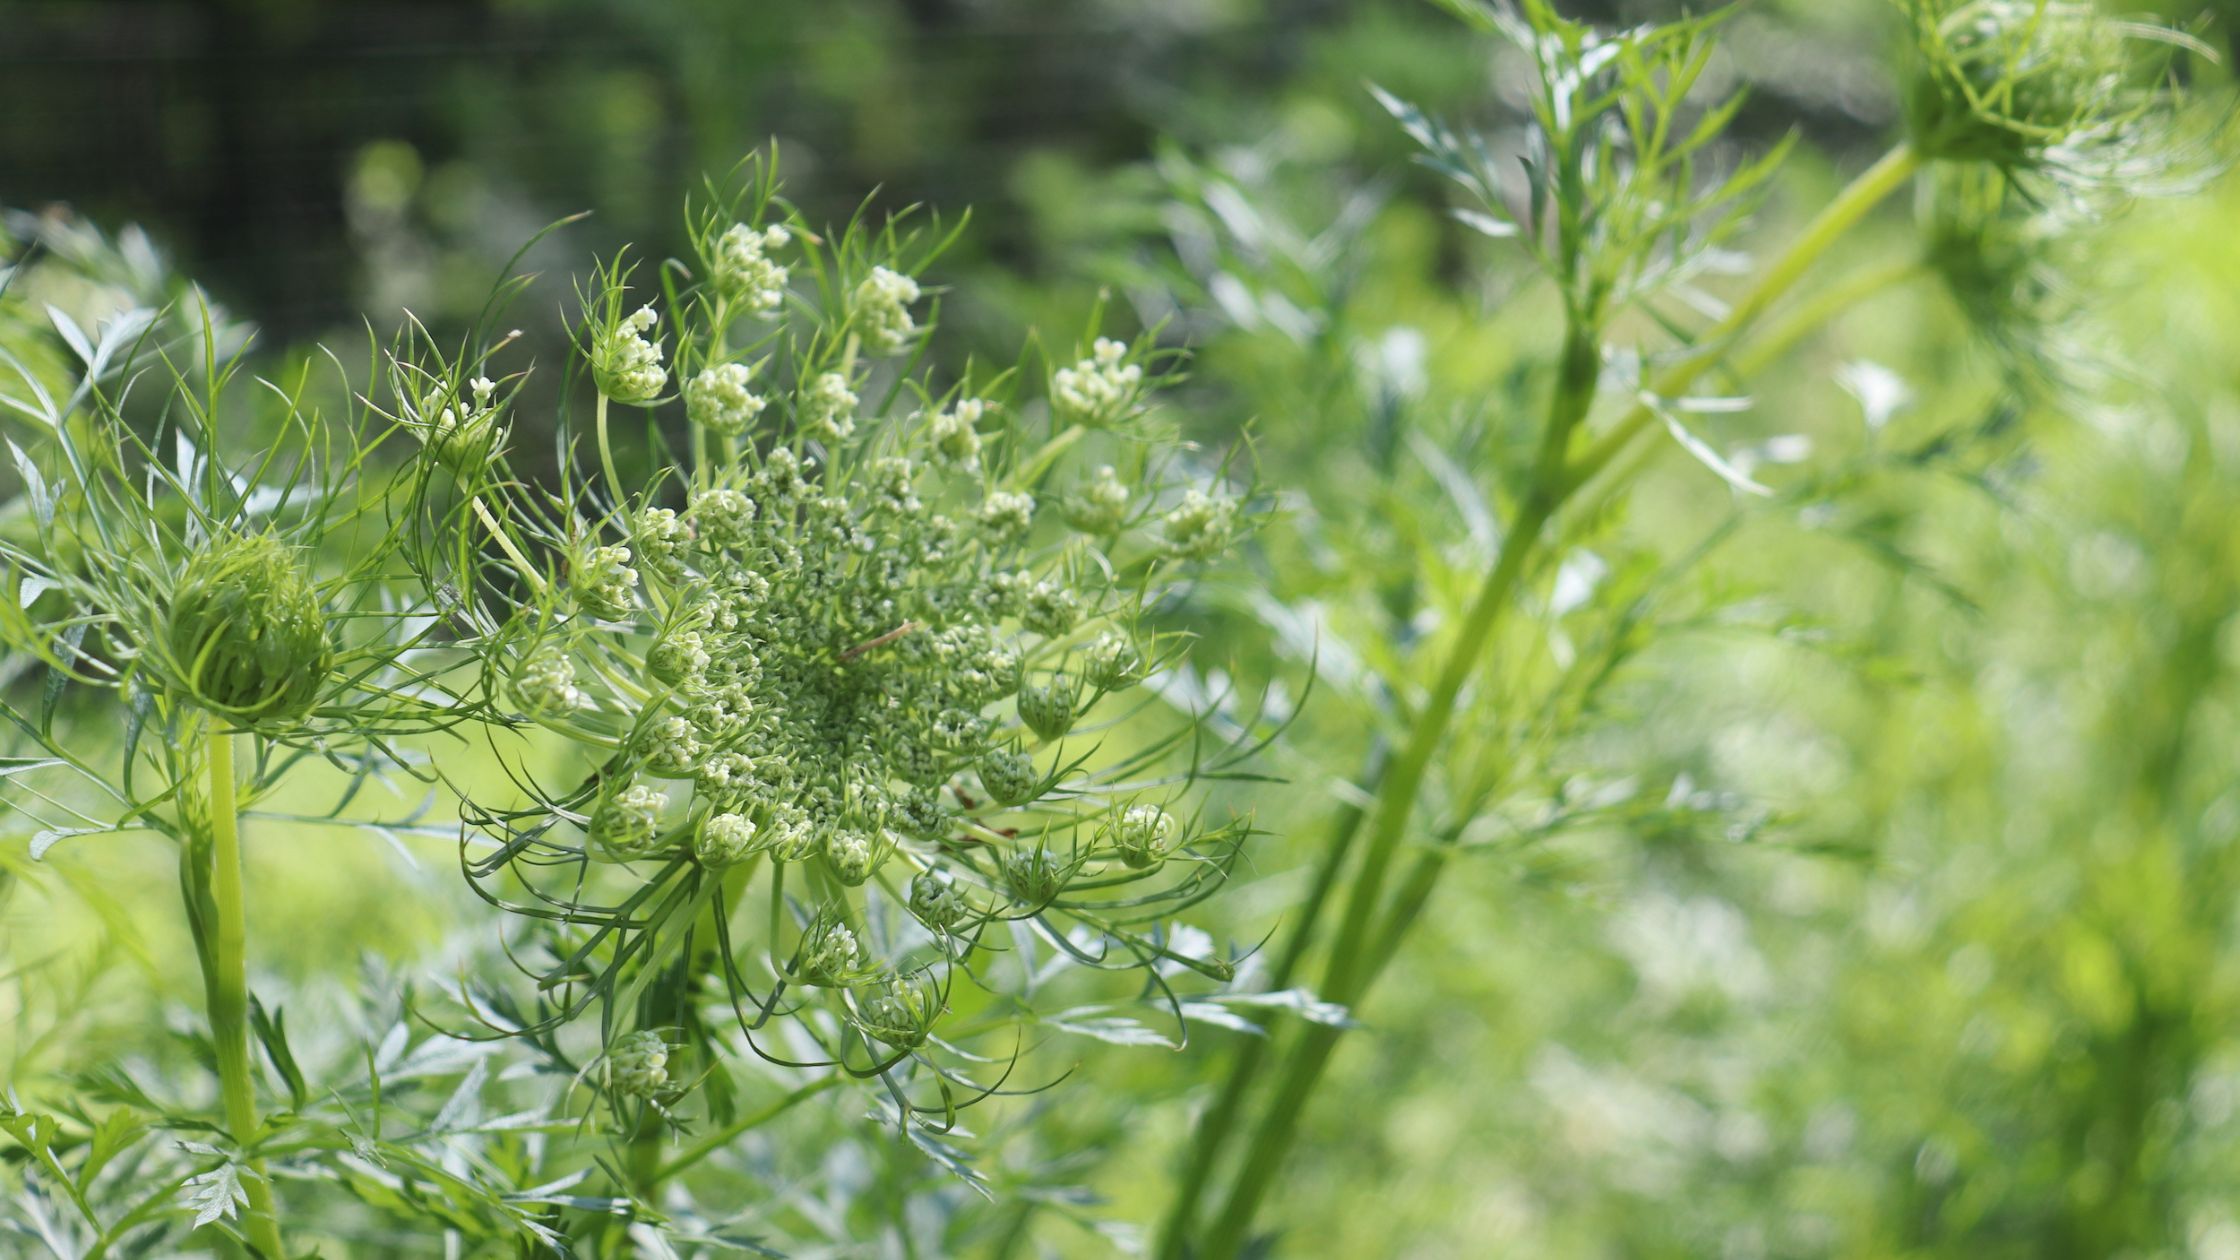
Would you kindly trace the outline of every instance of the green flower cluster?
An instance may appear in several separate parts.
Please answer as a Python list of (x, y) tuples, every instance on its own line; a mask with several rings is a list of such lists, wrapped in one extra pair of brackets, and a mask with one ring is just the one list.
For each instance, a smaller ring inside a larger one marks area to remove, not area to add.
[[(598, 919), (585, 888), (616, 881), (631, 904), (710, 922), (743, 897), (769, 897), (768, 930), (719, 929), (734, 948), (716, 966), (736, 1006), (773, 1010), (785, 988), (829, 993), (845, 1035), (816, 1031), (838, 1062), (885, 1066), (924, 1051), (947, 985), (990, 922), (1066, 918), (1056, 931), (1154, 966), (1169, 961), (1158, 918), (1217, 887), (1243, 827), (1207, 828), (1178, 811), (1187, 784), (1220, 768), (1159, 763), (1192, 741), (1139, 725), (1151, 702), (1114, 700), (1174, 663), (1178, 642), (1140, 628), (1174, 592), (1177, 569), (1218, 559), (1245, 524), (1238, 495), (1216, 469), (1180, 483), (1183, 448), (1151, 420), (1147, 351), (1100, 339), (1088, 361), (1129, 388), (1085, 416), (1074, 377), (1017, 371), (953, 382), (879, 366), (930, 333), (910, 235), (852, 227), (831, 244), (765, 199), (732, 222), (709, 222), (700, 265), (719, 282), (681, 292), (658, 316), (623, 295), (619, 267), (586, 302), (603, 474), (562, 513), (518, 494), (506, 500), (493, 579), (536, 591), (493, 636), (508, 663), (501, 688), (524, 721), (564, 735), (584, 749), (584, 780), (527, 808), (477, 813), (503, 843), (484, 876), (562, 866), (571, 873), (532, 910), (565, 902), (571, 923)], [(693, 459), (638, 486), (621, 482), (611, 403), (642, 403), (648, 391), (614, 373), (615, 349), (660, 324), (673, 328)], [(775, 302), (737, 303), (724, 286), (741, 239), (797, 250), (785, 264), (822, 285)], [(608, 1021), (621, 1030), (692, 1025), (672, 1004)], [(606, 988), (655, 959), (616, 944)], [(613, 916), (616, 940), (665, 930), (640, 914)], [(543, 572), (522, 567), (539, 542), (552, 560)], [(1051, 396), (1021, 396), (1025, 380), (1054, 381)]]

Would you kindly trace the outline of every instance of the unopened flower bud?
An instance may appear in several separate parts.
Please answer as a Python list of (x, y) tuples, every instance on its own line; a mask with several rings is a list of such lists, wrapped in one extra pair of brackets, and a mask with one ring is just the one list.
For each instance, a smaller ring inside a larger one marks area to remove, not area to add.
[(1071, 729), (1078, 697), (1073, 682), (1063, 674), (1055, 675), (1046, 685), (1028, 685), (1021, 688), (1017, 701), (1017, 709), (1021, 720), (1038, 736), (1046, 740), (1059, 739)]
[(211, 540), (188, 560), (171, 595), (162, 631), (166, 665), (183, 696), (229, 722), (245, 727), (276, 727), (300, 720), (314, 708), (332, 669), (333, 652), (319, 595), (293, 548), (269, 535), (225, 534)]
[(694, 842), (695, 856), (704, 867), (719, 869), (737, 864), (754, 851), (757, 828), (753, 821), (737, 813), (723, 812), (709, 815), (702, 823)]
[(633, 1097), (646, 1098), (656, 1095), (667, 1087), (669, 1079), (666, 1066), (671, 1050), (659, 1034), (645, 1029), (626, 1034), (609, 1051), (603, 1065), (607, 1085), (616, 1092)]
[(647, 337), (659, 318), (650, 306), (643, 307), (595, 335), (591, 355), (594, 383), (603, 396), (624, 404), (644, 404), (659, 396), (667, 381), (662, 344)]
[(743, 435), (768, 404), (766, 399), (749, 391), (752, 369), (743, 364), (727, 363), (702, 370), (686, 384), (684, 392), (688, 419), (712, 434), (729, 437)]
[(1105, 691), (1119, 691), (1140, 683), (1146, 675), (1148, 666), (1141, 651), (1132, 639), (1120, 633), (1108, 631), (1090, 644), (1084, 654), (1082, 665), (1083, 675), (1091, 685)]
[(661, 855), (667, 847), (659, 835), (659, 816), (667, 801), (666, 795), (658, 789), (642, 784), (631, 784), (600, 799), (589, 818), (586, 835), (592, 846), (614, 860), (623, 861), (637, 860)]
[(1130, 491), (1118, 478), (1113, 466), (1106, 465), (1099, 468), (1092, 479), (1082, 484), (1064, 500), (1062, 508), (1067, 524), (1081, 533), (1101, 536), (1116, 533), (1126, 522), (1131, 500)]
[(908, 306), (922, 295), (915, 279), (883, 267), (876, 267), (856, 289), (850, 316), (865, 345), (875, 351), (893, 353), (906, 348), (918, 330)]
[(1151, 804), (1136, 804), (1128, 807), (1116, 817), (1108, 819), (1104, 828), (1105, 837), (1128, 867), (1139, 869), (1151, 868), (1164, 861), (1171, 851), (1174, 837), (1174, 821), (1161, 807)]

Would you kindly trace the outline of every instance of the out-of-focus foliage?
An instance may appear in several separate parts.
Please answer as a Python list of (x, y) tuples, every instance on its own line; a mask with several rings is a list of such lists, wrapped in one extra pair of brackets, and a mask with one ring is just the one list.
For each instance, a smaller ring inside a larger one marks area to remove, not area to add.
[[(1897, 282), (1751, 384), (1752, 410), (1715, 420), (1718, 450), (1782, 494), (1747, 510), (1697, 463), (1666, 446), (1629, 512), (1568, 557), (1544, 590), (1573, 662), (1612, 646), (1609, 610), (1648, 596), (1672, 633), (1626, 664), (1534, 810), (1467, 838), (1455, 868), (1326, 1080), (1266, 1215), (1286, 1255), (1879, 1257), (2240, 1256), (2240, 1044), (2234, 1043), (2239, 623), (2240, 384), (2229, 345), (2240, 320), (2240, 192), (2132, 215), (2069, 246), (2065, 267), (2119, 297), (2031, 347), (2060, 389), (2023, 389), (1932, 278)], [(1398, 3), (1018, 4), (717, 4), (529, 3), (413, 9), (418, 25), (269, 13), (239, 22), (234, 75), (185, 52), (211, 12), (167, 8), (126, 41), (95, 6), (12, 6), (8, 72), (69, 49), (209, 76), (198, 89), (55, 68), (1, 75), (0, 141), (17, 198), (55, 196), (147, 219), (230, 304), (301, 334), (360, 306), (470, 318), (504, 254), (558, 213), (601, 211), (532, 261), (566, 271), (627, 236), (681, 253), (667, 190), (775, 135), (806, 202), (881, 181), (883, 199), (981, 211), (940, 352), (956, 361), (1110, 283), (1117, 307), (1191, 350), (1188, 414), (1216, 442), (1254, 420), (1262, 481), (1289, 494), (1289, 517), (1255, 545), (1283, 600), (1215, 587), (1200, 658), (1241, 679), (1319, 680), (1263, 805), (1246, 878), (1207, 931), (1251, 940), (1287, 921), (1379, 696), (1363, 681), (1423, 633), (1492, 546), (1484, 494), (1530, 464), (1512, 423), (1553, 349), (1553, 306), (1465, 224), (1362, 83), (1497, 133), (1517, 118), (1516, 65), (1426, 5)], [(1159, 1218), (1175, 1153), (1238, 1034), (1202, 1027), (1184, 1056), (1088, 1051), (1064, 1100), (995, 1104), (974, 1118), (996, 1204), (844, 1116), (801, 1107), (742, 1145), (710, 1192), (739, 1197), (742, 1233), (920, 1254), (1105, 1254)], [(64, 848), (35, 868), (11, 842), (4, 1009), (70, 1009), (63, 1024), (18, 1023), (8, 1078), (28, 1089), (67, 1070), (188, 1053), (147, 1012), (192, 1006), (177, 941), (134, 909), (169, 897), (168, 872)], [(1880, 0), (1754, 4), (1730, 23), (1712, 77), (1751, 85), (1737, 135), (1761, 148), (1799, 124), (1802, 142), (1757, 220), (1771, 239), (1833, 191), (1832, 169), (1903, 116), (1878, 52), (1900, 26)], [(379, 845), (321, 837), (252, 874), (252, 899), (298, 947), (258, 965), (312, 993), (354, 975), (361, 946), (419, 970), (476, 953), (427, 933), (459, 899), (442, 844), (404, 836), (418, 872)], [(1814, 511), (1794, 462), (1876, 467), (1836, 511)], [(2229, 47), (2240, 13), (2175, 0), (2149, 7)], [(191, 105), (164, 130), (117, 127), (118, 94)], [(1677, 4), (1575, 4), (1564, 12), (1608, 21), (1671, 15)], [(1716, 566), (1669, 573), (1677, 552), (1722, 529)], [(808, 1078), (769, 1068), (748, 1105), (784, 1100)]]

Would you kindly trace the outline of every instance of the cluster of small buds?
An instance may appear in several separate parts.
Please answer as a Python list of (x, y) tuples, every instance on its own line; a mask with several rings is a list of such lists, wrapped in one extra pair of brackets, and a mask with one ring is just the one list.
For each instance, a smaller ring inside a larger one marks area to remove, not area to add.
[(1105, 828), (1105, 838), (1128, 867), (1144, 869), (1158, 865), (1169, 856), (1175, 832), (1173, 820), (1161, 806), (1153, 804), (1133, 804), (1108, 821)]
[(802, 983), (830, 986), (842, 985), (860, 968), (862, 954), (856, 935), (850, 928), (837, 922), (824, 921), (813, 925), (804, 938), (795, 974)]
[[(1086, 418), (1107, 425), (1142, 406), (1143, 373), (1115, 340), (1055, 380), (1047, 411), (978, 397), (970, 380), (939, 388), (932, 374), (851, 359), (851, 338), (873, 353), (905, 349), (922, 333), (910, 310), (920, 288), (891, 254), (846, 296), (847, 310), (813, 313), (805, 293), (770, 300), (781, 320), (767, 362), (711, 364), (684, 382), (680, 408), (703, 439), (690, 443), (691, 461), (612, 501), (554, 530), (572, 558), (554, 597), (507, 631), (522, 655), (510, 679), (514, 698), (548, 730), (578, 737), (589, 787), (508, 815), (512, 834), (550, 835), (574, 857), (575, 831), (548, 823), (582, 818), (580, 853), (605, 865), (545, 892), (596, 920), (605, 906), (634, 905), (626, 931), (673, 935), (644, 918), (763, 879), (804, 917), (739, 942), (767, 960), (726, 975), (735, 992), (754, 974), (825, 992), (794, 995), (860, 1033), (856, 1045), (923, 1053), (947, 1000), (925, 969), (956, 966), (989, 922), (1017, 915), (1084, 916), (1092, 903), (1141, 907), (1203, 894), (1197, 867), (1166, 859), (1214, 854), (1157, 809), (1115, 820), (1103, 794), (1144, 765), (1102, 767), (1091, 740), (1073, 741), (1106, 694), (1141, 682), (1150, 667), (1131, 627), (1178, 557), (1211, 554), (1202, 537), (1230, 532), (1233, 506), (1200, 494), (1193, 526), (1143, 513), (1175, 492), (1153, 478), (1135, 487), (1082, 450), (1138, 468), (1175, 466), (1112, 435), (1063, 429)], [(709, 289), (677, 298), (680, 346), (721, 346), (726, 303), (784, 289), (778, 243), (818, 259), (819, 238), (734, 228), (706, 244)], [(594, 299), (610, 327), (589, 349), (609, 398), (621, 341), (645, 346), (640, 367), (659, 372), (650, 311), (620, 319), (619, 278)], [(607, 898), (630, 879), (698, 883), (687, 895)], [(921, 930), (893, 930), (896, 871), (911, 873), (901, 907)], [(949, 399), (899, 416), (866, 399)], [(1013, 389), (1017, 374), (997, 372), (980, 389)], [(1110, 931), (1085, 917), (1053, 930)], [(781, 405), (769, 408), (749, 387), (759, 379)], [(1024, 426), (1051, 420), (1037, 450)], [(542, 502), (509, 519), (550, 519)], [(1140, 877), (1157, 886), (1115, 891)]]
[(867, 347), (880, 352), (893, 353), (906, 349), (919, 330), (908, 307), (921, 296), (920, 285), (912, 278), (883, 266), (875, 266), (855, 291), (850, 319)]
[(741, 363), (725, 363), (701, 370), (685, 386), (684, 394), (688, 420), (717, 436), (734, 437), (744, 433), (767, 407), (767, 399), (750, 391), (753, 369)]
[(1141, 651), (1130, 637), (1109, 630), (1093, 641), (1084, 653), (1081, 665), (1083, 676), (1092, 686), (1104, 691), (1121, 691), (1139, 683), (1147, 676), (1148, 666)]
[(898, 1049), (910, 1049), (924, 1041), (941, 1010), (937, 995), (900, 977), (887, 977), (857, 999), (857, 1025), (868, 1037)]
[(644, 306), (596, 335), (591, 354), (594, 382), (601, 394), (617, 403), (636, 404), (651, 402), (660, 395), (667, 382), (667, 371), (662, 365), (664, 354), (662, 344), (647, 337), (659, 320), (652, 306)]
[(575, 667), (565, 648), (558, 643), (542, 643), (524, 657), (513, 678), (513, 695), (516, 703), (525, 714), (535, 719), (550, 719), (562, 717), (585, 707), (589, 699), (578, 685)]
[(862, 885), (870, 876), (875, 868), (876, 855), (870, 839), (862, 832), (846, 828), (837, 828), (825, 834), (823, 856), (836, 878), (850, 887)]
[(965, 919), (971, 910), (951, 877), (936, 871), (925, 871), (913, 877), (908, 890), (908, 907), (913, 916), (937, 933), (946, 932)]
[(678, 686), (699, 678), (706, 672), (712, 661), (700, 632), (693, 630), (680, 630), (655, 642), (647, 651), (646, 659), (648, 670), (656, 680), (671, 686)]
[(991, 543), (998, 545), (1010, 543), (1025, 535), (1031, 526), (1035, 503), (1032, 496), (1024, 493), (999, 491), (991, 494), (985, 499), (978, 514), (978, 524)]
[(1226, 549), (1236, 533), (1236, 502), (1225, 495), (1212, 495), (1193, 487), (1186, 492), (1181, 502), (1165, 515), (1161, 523), (1163, 546), (1169, 554), (1179, 558), (1200, 561), (1212, 559)]
[(628, 616), (634, 608), (639, 577), (637, 570), (631, 566), (632, 552), (628, 546), (602, 545), (589, 549), (573, 578), (572, 588), (578, 603), (595, 617), (620, 618)]
[(986, 414), (987, 403), (979, 399), (960, 399), (952, 408), (935, 412), (927, 422), (926, 435), (928, 444), (936, 457), (949, 466), (968, 472), (979, 471), (982, 440), (977, 428)]
[(1043, 685), (1028, 685), (1021, 688), (1017, 700), (1017, 709), (1022, 722), (1039, 737), (1045, 740), (1055, 740), (1066, 734), (1072, 727), (1079, 698), (1078, 692), (1071, 680), (1064, 674), (1057, 674)]
[(791, 244), (792, 235), (785, 227), (775, 225), (759, 230), (742, 223), (732, 225), (716, 241), (710, 261), (714, 287), (721, 293), (746, 305), (751, 311), (766, 315), (777, 311), (783, 301), (789, 270), (769, 256)]
[(693, 499), (691, 513), (698, 536), (717, 550), (731, 551), (748, 542), (757, 509), (755, 501), (736, 489), (717, 488), (700, 493)]
[(1099, 466), (1092, 479), (1082, 484), (1063, 501), (1062, 510), (1067, 524), (1077, 531), (1089, 535), (1104, 536), (1118, 532), (1126, 523), (1131, 502), (1129, 488), (1119, 480), (1115, 469), (1109, 465)]
[(665, 579), (675, 581), (684, 574), (694, 538), (690, 525), (670, 508), (650, 508), (640, 513), (633, 531), (639, 563)]
[(752, 820), (736, 812), (711, 813), (704, 819), (694, 839), (694, 855), (702, 865), (714, 869), (720, 869), (737, 864), (754, 852), (756, 847), (757, 827)]
[(1070, 632), (1080, 616), (1079, 599), (1071, 588), (1048, 578), (1035, 583), (1026, 593), (1020, 607), (1019, 620), (1026, 629), (1048, 638), (1058, 638)]
[(1042, 778), (1032, 758), (1015, 750), (999, 749), (988, 752), (981, 760), (977, 768), (981, 784), (991, 798), (1003, 805), (1020, 805), (1031, 799)]
[(805, 431), (832, 440), (842, 440), (852, 435), (855, 427), (855, 413), (860, 401), (846, 377), (836, 371), (819, 374), (802, 392), (798, 403), (799, 425)]
[(498, 386), (486, 376), (477, 376), (468, 382), (468, 396), (462, 399), (441, 391), (430, 397), (422, 407), (424, 441), (430, 453), (447, 467), (469, 471), (488, 456), (502, 435), (494, 395)]
[(661, 815), (668, 802), (666, 794), (650, 785), (631, 784), (600, 798), (589, 818), (585, 832), (592, 848), (617, 861), (632, 861), (659, 855), (664, 850), (659, 833)]
[(603, 1075), (607, 1087), (623, 1095), (640, 1098), (651, 1098), (666, 1090), (669, 1084), (667, 1065), (671, 1049), (659, 1034), (649, 1030), (638, 1030), (622, 1036), (607, 1052), (603, 1065)]
[(1051, 394), (1053, 404), (1067, 421), (1095, 427), (1108, 426), (1128, 416), (1137, 404), (1144, 383), (1141, 367), (1127, 362), (1128, 347), (1115, 339), (1100, 338), (1093, 344), (1091, 356), (1054, 373)]

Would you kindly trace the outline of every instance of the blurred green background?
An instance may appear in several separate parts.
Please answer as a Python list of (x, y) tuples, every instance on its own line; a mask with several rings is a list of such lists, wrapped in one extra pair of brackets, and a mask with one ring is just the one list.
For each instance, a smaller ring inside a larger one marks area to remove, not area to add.
[[(1801, 436), (1818, 453), (1984, 432), (1987, 452), (1957, 472), (1882, 477), (1845, 500), (1842, 517), (1752, 512), (1687, 594), (1706, 614), (1641, 654), (1572, 755), (1570, 791), (1654, 784), (1676, 808), (1543, 837), (1524, 827), (1474, 846), (1340, 1055), (1269, 1215), (1297, 1255), (2169, 1257), (2240, 1260), (2240, 972), (2232, 949), (2240, 881), (2240, 512), (2240, 186), (2140, 212), (2091, 239), (2074, 269), (2095, 281), (2092, 387), (2018, 392), (1932, 283), (1897, 288), (1846, 316), (1764, 380), (1735, 440)], [(391, 326), (405, 308), (443, 329), (472, 318), (506, 257), (545, 222), (593, 210), (531, 256), (549, 275), (519, 311), (544, 360), (558, 359), (565, 277), (624, 241), (657, 258), (680, 250), (678, 194), (769, 142), (812, 218), (843, 218), (860, 200), (973, 212), (976, 225), (936, 279), (951, 289), (939, 351), (955, 360), (1035, 328), (1068, 341), (1093, 294), (1196, 355), (1173, 411), (1212, 443), (1250, 425), (1284, 515), (1202, 627), (1237, 677), (1301, 686), (1316, 625), (1324, 687), (1274, 767), (1298, 787), (1253, 801), (1269, 836), (1209, 931), (1251, 941), (1284, 919), (1316, 831), (1360, 757), (1345, 657), (1405, 631), (1414, 585), (1468, 535), (1469, 507), (1423, 452), (1446, 451), (1499, 482), (1502, 410), (1553, 349), (1545, 309), (1514, 263), (1443, 216), (1441, 192), (1362, 84), (1496, 126), (1506, 116), (1499, 59), (1428, 5), (1397, 0), (614, 0), (311, 4), (0, 4), (0, 204), (117, 227), (133, 222), (276, 350)], [(990, 1122), (1102, 1199), (984, 1206), (942, 1193), (948, 1239), (975, 1254), (1102, 1254), (1159, 1211), (1168, 1169), (1229, 1037), (1210, 1031), (1182, 1054), (1066, 1049), (1094, 1061), (1060, 1093)], [(1880, 0), (1755, 3), (1730, 27), (1717, 73), (1753, 86), (1739, 140), (1805, 139), (1762, 219), (1773, 240), (1895, 127)], [(438, 963), (474, 928), (445, 846), (328, 836), (264, 860), (252, 877), (260, 933), (299, 944), (260, 965), (297, 983), (356, 972), (363, 951), (412, 968)], [(20, 1080), (90, 1047), (129, 1056), (151, 992), (188, 995), (170, 916), (84, 922), (67, 900), (17, 891), (0, 926), (12, 977), (56, 958), (86, 995), (63, 1024), (33, 1026), (19, 985), (9, 1048)], [(1595, 556), (1620, 571), (1735, 511), (1726, 488), (1669, 451)], [(170, 899), (168, 858), (154, 845), (68, 853), (27, 877), (84, 881), (124, 905)], [(1577, 3), (1565, 12), (1622, 21), (1679, 5)], [(2240, 34), (2229, 5), (2209, 38)]]

